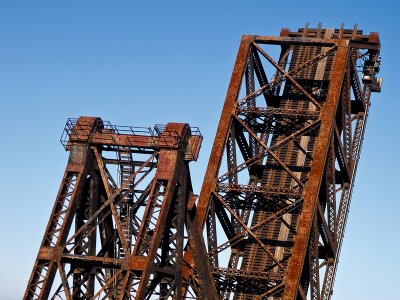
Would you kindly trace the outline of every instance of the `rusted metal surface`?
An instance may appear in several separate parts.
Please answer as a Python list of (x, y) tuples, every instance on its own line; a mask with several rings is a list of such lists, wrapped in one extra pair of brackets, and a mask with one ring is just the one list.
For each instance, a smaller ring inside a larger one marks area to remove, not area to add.
[[(185, 124), (169, 123), (164, 127), (157, 126), (155, 130), (129, 127), (114, 126), (98, 118), (82, 117), (67, 122), (63, 143), (70, 152), (68, 164), (25, 294), (23, 299), (104, 299), (144, 299), (150, 297), (180, 299), (183, 291), (181, 269), (184, 244), (189, 241), (185, 235), (186, 209), (191, 192), (191, 180), (188, 166), (189, 162), (197, 159), (202, 138), (199, 131)], [(210, 294), (209, 288), (212, 284), (202, 294)]]
[(172, 123), (152, 129), (113, 125), (98, 118), (84, 117), (68, 120), (62, 141), (70, 156), (60, 189), (23, 299), (61, 298), (66, 299), (204, 299), (267, 300), (330, 299), (341, 247), (372, 92), (380, 92), (382, 80), (375, 76), (379, 71), (379, 36), (376, 32), (366, 35), (359, 29), (336, 29), (310, 28), (306, 27), (294, 32), (283, 28), (279, 36), (246, 36), (242, 38), (201, 191), (199, 196), (193, 195), (188, 163), (197, 160), (202, 139), (199, 131), (184, 124)]
[[(380, 91), (380, 80), (374, 76), (379, 70), (379, 37), (375, 32), (365, 36), (359, 29), (324, 29), (320, 27), (313, 29), (305, 27), (296, 32), (283, 28), (280, 36), (243, 36), (199, 199), (197, 216), (206, 236), (208, 256), (219, 297), (226, 299), (329, 299), (341, 246), (345, 221), (370, 99), (370, 91)], [(184, 258), (190, 261), (192, 255), (189, 248)], [(272, 58), (276, 52), (280, 52), (277, 59)]]
[(283, 299), (295, 299), (300, 281), (301, 275), (308, 246), (310, 234), (312, 230), (313, 220), (316, 219), (316, 211), (319, 204), (318, 197), (324, 173), (326, 159), (332, 136), (336, 111), (340, 97), (342, 83), (348, 56), (348, 50), (347, 43), (338, 47), (332, 70), (329, 90), (323, 109), (320, 114), (321, 125), (317, 141), (313, 151), (319, 155), (314, 155), (312, 165), (307, 184), (307, 189), (304, 193), (304, 201), (298, 224), (294, 241), (295, 245), (292, 250), (287, 272), (287, 282)]

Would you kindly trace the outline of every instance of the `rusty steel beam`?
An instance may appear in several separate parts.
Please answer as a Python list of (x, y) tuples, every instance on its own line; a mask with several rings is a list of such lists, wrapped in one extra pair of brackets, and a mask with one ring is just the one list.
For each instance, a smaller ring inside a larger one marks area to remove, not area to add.
[(200, 195), (198, 202), (197, 214), (198, 218), (201, 223), (201, 226), (204, 226), (205, 218), (207, 213), (210, 194), (211, 194), (215, 187), (219, 169), (221, 157), (223, 154), (224, 146), (227, 136), (228, 129), (230, 125), (232, 113), (236, 110), (236, 104), (241, 86), (243, 74), (244, 74), (245, 66), (251, 43), (254, 39), (249, 36), (243, 36), (238, 52), (235, 64), (224, 105), (222, 111), (215, 139), (213, 148), (212, 148)]
[(295, 239), (295, 246), (293, 247), (286, 277), (287, 281), (283, 298), (287, 300), (296, 298), (302, 270), (308, 245), (308, 241), (317, 206), (318, 196), (322, 179), (329, 147), (333, 132), (333, 125), (341, 91), (341, 87), (347, 62), (348, 54), (348, 50), (347, 41), (340, 46), (339, 44), (332, 71), (332, 79), (330, 84), (329, 91), (324, 108), (321, 112), (321, 125), (317, 143), (314, 151), (319, 154), (314, 156), (312, 167), (310, 172), (307, 186), (304, 192), (304, 202), (298, 223), (297, 232)]
[[(111, 126), (105, 127), (103, 122), (98, 119), (93, 123), (94, 129), (90, 128), (89, 121), (81, 118), (77, 124), (72, 118), (68, 121), (64, 131), (68, 139), (63, 141), (66, 150), (70, 150), (73, 143), (86, 143), (92, 146), (111, 147), (122, 147), (134, 149), (140, 149), (139, 152), (157, 150), (161, 147), (176, 148), (181, 146), (182, 140), (177, 131), (167, 128), (163, 128), (163, 135), (156, 134), (149, 128), (141, 128), (138, 130), (133, 127), (124, 126), (119, 128), (118, 126)], [(202, 135), (193, 135), (188, 137), (187, 144), (185, 150), (185, 159), (196, 160), (198, 156), (202, 139)]]
[[(118, 127), (105, 122), (98, 118), (82, 117), (74, 121), (68, 120), (62, 140), (70, 154), (65, 174), (26, 289), (24, 299), (46, 299), (50, 298), (77, 299), (95, 299), (99, 298), (116, 299), (143, 299), (152, 297), (180, 299), (184, 289), (182, 280), (183, 248), (188, 239), (183, 231), (194, 232), (192, 222), (186, 222), (186, 208), (192, 193), (189, 162), (197, 159), (202, 138), (198, 130), (191, 129), (188, 124), (168, 123), (165, 127), (154, 130), (141, 130), (130, 127)], [(198, 295), (212, 295), (213, 281), (209, 280), (206, 285), (201, 282), (197, 291)]]
[[(63, 298), (68, 299), (230, 299), (240, 300), (271, 299), (295, 300), (300, 299), (330, 300), (339, 257), (372, 92), (380, 92), (382, 80), (375, 76), (379, 71), (379, 36), (376, 32), (366, 35), (357, 28), (323, 29), (319, 24), (318, 28), (300, 28), (296, 33), (282, 28), (280, 36), (263, 36), (247, 35), (242, 38), (200, 195), (193, 195), (188, 162), (197, 160), (202, 139), (200, 132), (186, 124), (172, 123), (154, 129), (113, 125), (98, 118), (86, 117), (68, 120), (61, 141), (71, 155), (23, 299)], [(281, 54), (275, 58), (269, 47), (277, 47)]]
[[(220, 299), (329, 299), (342, 242), (344, 227), (360, 149), (371, 91), (380, 91), (380, 81), (375, 77), (379, 70), (379, 37), (375, 32), (365, 36), (359, 29), (325, 29), (300, 28), (296, 33), (284, 28), (279, 36), (243, 36), (239, 49), (197, 206), (197, 218), (207, 238), (209, 264)], [(183, 258), (191, 268), (183, 267), (183, 278), (187, 283), (185, 294), (190, 290), (191, 275), (196, 273), (196, 263), (193, 259), (193, 251), (189, 246)], [(266, 46), (279, 46), (282, 52), (276, 61)], [(356, 61), (364, 65), (361, 77), (355, 70)], [(267, 75), (266, 64), (276, 72)], [(351, 89), (356, 98), (351, 100)]]

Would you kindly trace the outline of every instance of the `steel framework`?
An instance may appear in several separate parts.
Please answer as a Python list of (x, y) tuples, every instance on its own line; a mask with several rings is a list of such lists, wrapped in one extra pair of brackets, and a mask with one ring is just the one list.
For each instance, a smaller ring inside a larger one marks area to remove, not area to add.
[(180, 268), (183, 254), (185, 209), (192, 193), (188, 163), (197, 159), (202, 137), (198, 129), (190, 128), (187, 124), (169, 123), (164, 127), (158, 126), (153, 130), (149, 128), (137, 128), (125, 126), (115, 126), (98, 118), (82, 117), (77, 120), (68, 120), (62, 142), (70, 153), (68, 164), (39, 251), (25, 294), (24, 299), (96, 299), (100, 298), (117, 299), (144, 298), (153, 295), (166, 299), (172, 297), (181, 298), (181, 279)]
[[(380, 90), (381, 79), (374, 77), (379, 70), (379, 54), (380, 44), (378, 34), (363, 35), (360, 30), (324, 29), (313, 29), (304, 28), (295, 33), (283, 28), (279, 37), (257, 36), (243, 36), (238, 53), (198, 203), (197, 216), (206, 233), (208, 255), (218, 294), (224, 299), (329, 299), (339, 256), (348, 209), (368, 112), (371, 92)], [(278, 53), (278, 59), (272, 59), (273, 53)]]
[(378, 77), (380, 41), (377, 33), (364, 34), (356, 29), (311, 29), (306, 26), (295, 32), (283, 28), (279, 36), (243, 36), (238, 53), (200, 195), (196, 196), (192, 192), (188, 162), (197, 159), (202, 136), (186, 124), (169, 123), (165, 128), (143, 132), (131, 127), (116, 127), (97, 118), (84, 117), (67, 123), (65, 145), (71, 155), (25, 294), (25, 299), (46, 299), (50, 296), (63, 299), (271, 299), (330, 299), (368, 113), (371, 93), (380, 91), (382, 81)]

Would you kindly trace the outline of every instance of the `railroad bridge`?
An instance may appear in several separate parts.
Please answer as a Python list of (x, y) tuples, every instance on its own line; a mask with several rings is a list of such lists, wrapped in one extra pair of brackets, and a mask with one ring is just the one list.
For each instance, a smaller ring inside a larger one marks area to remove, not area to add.
[(147, 128), (114, 125), (96, 117), (83, 117), (67, 120), (62, 142), (70, 156), (23, 299), (233, 299), (237, 300), (274, 299), (330, 299), (336, 271), (372, 92), (380, 92), (382, 80), (378, 78), (380, 42), (377, 32), (366, 35), (359, 29), (335, 29), (311, 28), (307, 26), (295, 32), (283, 28), (279, 36), (243, 36), (200, 193), (196, 195), (192, 189), (189, 163), (197, 160), (202, 140), (201, 131), (186, 124), (175, 123)]

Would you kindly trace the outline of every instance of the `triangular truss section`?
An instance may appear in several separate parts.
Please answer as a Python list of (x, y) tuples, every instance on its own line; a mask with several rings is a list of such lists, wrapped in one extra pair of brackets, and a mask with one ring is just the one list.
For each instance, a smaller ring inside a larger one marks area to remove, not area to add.
[(184, 124), (172, 123), (152, 129), (113, 125), (98, 118), (83, 117), (68, 121), (62, 141), (70, 157), (26, 291), (24, 299), (178, 299), (270, 300), (330, 299), (341, 247), (372, 92), (380, 92), (382, 80), (378, 77), (380, 41), (377, 33), (365, 35), (359, 29), (324, 29), (319, 25), (316, 29), (302, 28), (296, 33), (284, 28), (279, 37), (257, 36), (243, 36), (200, 195), (193, 195), (188, 163), (197, 159), (202, 138), (199, 131)]
[[(283, 28), (280, 37), (243, 36), (226, 99), (205, 179), (198, 203), (198, 218), (207, 237), (207, 252), (218, 294), (223, 299), (329, 299), (341, 245), (351, 192), (369, 105), (371, 92), (380, 90), (380, 79), (374, 76), (379, 70), (379, 38), (375, 32), (366, 37), (360, 30), (326, 29), (312, 29), (304, 28), (295, 33)], [(190, 250), (185, 256), (190, 257)]]
[(178, 270), (182, 269), (183, 247), (187, 241), (188, 223), (185, 216), (189, 199), (193, 197), (188, 163), (197, 159), (202, 137), (198, 129), (190, 128), (187, 124), (169, 123), (165, 126), (158, 126), (154, 129), (112, 125), (98, 118), (82, 117), (77, 120), (68, 120), (62, 141), (70, 155), (62, 183), (26, 290), (25, 299), (144, 299), (156, 294), (159, 299), (180, 298), (183, 289), (182, 274)]

